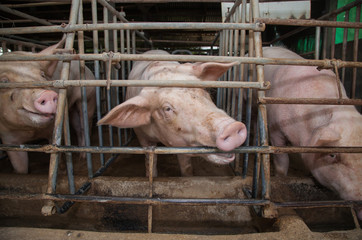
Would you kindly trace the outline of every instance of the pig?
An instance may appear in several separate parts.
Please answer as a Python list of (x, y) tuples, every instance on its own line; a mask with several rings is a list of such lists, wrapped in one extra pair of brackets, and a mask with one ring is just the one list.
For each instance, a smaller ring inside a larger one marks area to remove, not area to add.
[[(267, 113), (271, 143), (275, 146), (286, 146), (287, 143), (296, 146), (328, 147), (333, 146), (337, 147), (348, 146), (362, 146), (362, 116), (353, 105), (311, 105), (279, 104), (268, 104)], [(271, 82), (271, 89), (265, 92), (267, 97), (304, 98), (339, 98), (335, 72), (331, 70), (319, 70), (313, 66), (264, 65), (265, 81)], [(338, 193), (340, 197), (346, 200), (362, 200), (362, 154), (358, 153), (353, 154), (341, 153), (305, 153), (300, 155), (304, 164), (318, 182), (330, 189)], [(269, 58), (281, 58), (304, 59), (295, 53), (287, 49), (278, 47), (265, 47), (263, 51), (263, 56)], [(275, 154), (274, 159), (275, 170), (277, 175), (287, 175), (289, 164), (288, 154)], [(338, 83), (342, 89), (342, 97), (347, 98), (343, 85), (338, 80)], [(358, 207), (357, 212), (358, 218), (362, 220), (362, 208)]]
[[(203, 146), (214, 147), (227, 152), (232, 150), (244, 143), (246, 136), (246, 128), (244, 124), (235, 120), (227, 115), (223, 110), (217, 108), (213, 102), (208, 92), (201, 88), (159, 87), (128, 87), (126, 97), (126, 101), (112, 109), (108, 114), (98, 121), (99, 125), (110, 125), (121, 128), (133, 128), (140, 143), (143, 147), (157, 146), (157, 142), (169, 147), (198, 147)], [(135, 61), (128, 80), (172, 80), (215, 81), (235, 63), (216, 63), (212, 62), (202, 63), (181, 63), (173, 61)], [(200, 155), (208, 161), (218, 164), (228, 164), (234, 160), (236, 154), (226, 153)], [(181, 154), (177, 156), (182, 176), (192, 176), (191, 154)], [(152, 50), (143, 54), (168, 54), (167, 52), (160, 50)], [(152, 175), (157, 176), (156, 160), (155, 158)], [(148, 177), (148, 160), (146, 155), (146, 174)]]
[[(54, 120), (57, 107), (58, 97), (57, 90), (32, 88), (14, 88), (12, 89), (0, 89), (0, 138), (4, 144), (13, 144), (18, 145), (41, 139), (45, 139), (51, 142), (54, 125)], [(0, 63), (0, 82), (22, 82), (54, 80), (59, 80), (63, 63), (56, 61), (11, 61)], [(69, 109), (70, 123), (76, 132), (78, 143), (80, 145), (85, 145), (85, 141), (83, 131), (83, 125), (81, 106), (81, 89), (77, 87), (68, 88), (67, 97)], [(28, 173), (28, 156), (27, 152), (9, 151), (7, 153), (15, 172), (23, 174)], [(87, 87), (88, 119), (91, 125), (91, 119), (95, 110), (95, 87)], [(38, 53), (25, 52), (21, 51), (6, 54), (13, 55), (27, 55), (32, 56), (40, 54), (54, 54), (57, 48), (63, 45), (65, 37), (60, 42), (45, 49)], [(72, 61), (70, 69), (69, 79), (80, 79), (79, 61)], [(85, 74), (87, 79), (95, 79), (91, 71), (87, 67)]]

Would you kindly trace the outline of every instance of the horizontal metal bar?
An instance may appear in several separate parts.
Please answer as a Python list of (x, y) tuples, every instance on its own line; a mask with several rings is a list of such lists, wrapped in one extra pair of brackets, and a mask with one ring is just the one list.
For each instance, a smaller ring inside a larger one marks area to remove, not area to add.
[(349, 28), (362, 28), (362, 23), (358, 22), (339, 22), (333, 21), (319, 20), (307, 19), (309, 20), (303, 19), (282, 19), (262, 18), (256, 18), (255, 20), (262, 23), (274, 25), (282, 25), (297, 26), (316, 27), (320, 26), (321, 27), (328, 27)]
[(273, 202), (268, 200), (248, 199), (221, 199), (199, 198), (188, 198), (183, 199), (177, 198), (173, 199), (167, 198), (145, 198), (129, 197), (107, 196), (78, 195), (60, 194), (23, 194), (19, 193), (15, 194), (4, 193), (0, 193), (0, 199), (2, 200), (6, 199), (13, 200), (42, 200), (61, 201), (84, 202), (119, 204), (148, 205), (174, 205), (174, 204), (190, 206), (201, 205), (228, 205), (251, 206), (264, 206), (272, 204), (278, 208), (309, 208), (332, 207), (351, 207), (361, 205), (362, 201), (346, 201), (342, 200), (328, 201), (316, 201), (304, 202), (300, 201), (296, 202)]
[(362, 105), (362, 99), (353, 99), (341, 98), (343, 99), (336, 98), (332, 99), (322, 98), (280, 98), (265, 97), (257, 99), (259, 100), (257, 101), (262, 104), (308, 104), (329, 105)]
[(198, 62), (233, 62), (264, 65), (292, 65), (313, 66), (317, 66), (320, 68), (334, 68), (336, 65), (338, 68), (345, 67), (362, 67), (362, 62), (358, 62), (326, 59), (324, 60), (298, 59), (274, 58), (244, 57), (219, 56), (181, 55), (167, 55), (145, 54), (122, 54), (118, 52), (110, 55), (109, 53), (95, 54), (73, 54), (51, 55), (40, 54), (32, 55), (23, 55), (5, 54), (0, 57), (0, 61), (27, 61), (31, 60), (36, 61), (55, 61), (53, 60), (64, 61), (78, 60), (91, 61), (95, 60), (102, 61), (107, 61), (111, 59), (112, 62), (129, 61), (180, 61), (185, 62), (189, 61)]
[[(266, 90), (270, 88), (270, 86), (257, 82), (249, 82), (227, 81), (201, 81), (179, 80), (131, 80), (110, 80), (110, 86), (114, 86), (119, 87), (123, 86), (130, 87), (183, 87), (208, 88), (249, 88), (253, 89)], [(57, 80), (54, 81), (24, 82), (4, 83), (0, 83), (0, 88), (39, 88), (50, 87), (55, 88), (78, 87), (87, 87), (96, 86), (107, 87), (107, 80), (69, 80), (67, 81)]]
[(148, 205), (168, 205), (172, 204), (193, 205), (246, 205), (244, 206), (253, 205), (267, 205), (271, 202), (267, 200), (238, 199), (197, 199), (193, 198), (189, 199), (181, 199), (159, 198), (144, 198), (128, 197), (106, 196), (77, 195), (59, 194), (16, 194), (0, 193), (0, 199), (32, 200), (42, 200), (61, 201), (84, 202), (108, 203), (121, 204)]
[(29, 42), (22, 41), (9, 38), (0, 37), (0, 41), (4, 41), (9, 44), (12, 44), (25, 46), (30, 47), (34, 47), (38, 48), (43, 49), (49, 46), (37, 44)]
[(66, 33), (80, 31), (108, 30), (127, 30), (125, 29), (134, 30), (204, 30), (208, 31), (231, 30), (242, 30), (265, 31), (265, 24), (261, 23), (209, 23), (187, 22), (189, 23), (181, 22), (166, 23), (164, 22), (155, 22), (151, 23), (147, 22), (141, 22), (137, 23), (131, 22), (133, 23), (114, 23), (92, 24), (79, 24), (71, 25), (65, 24), (49, 26), (26, 27), (10, 28), (4, 28), (0, 29), (0, 35), (13, 34), (24, 34), (47, 33), (54, 33), (59, 32)]
[[(71, 146), (40, 145), (18, 145), (0, 144), (0, 150), (7, 151), (17, 151), (40, 152), (50, 153), (61, 152), (79, 152), (102, 153), (113, 153), (136, 154), (146, 154), (150, 153), (161, 154), (205, 154), (226, 153), (216, 148), (210, 147), (155, 147), (151, 148), (133, 147), (107, 147), (93, 146), (89, 147)], [(261, 146), (252, 146), (248, 147), (239, 147), (229, 152), (236, 153), (261, 153), (265, 154), (294, 153), (362, 153), (362, 146), (348, 147), (289, 147)]]
[(357, 201), (339, 200), (336, 200), (332, 201), (320, 201), (300, 202), (277, 202), (273, 204), (278, 208), (311, 208), (330, 207), (351, 207), (359, 205), (362, 205), (362, 201), (361, 200)]

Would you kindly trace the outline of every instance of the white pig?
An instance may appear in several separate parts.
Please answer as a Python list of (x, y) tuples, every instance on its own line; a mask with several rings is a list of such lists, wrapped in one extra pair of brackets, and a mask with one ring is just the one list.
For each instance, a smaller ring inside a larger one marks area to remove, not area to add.
[[(98, 124), (107, 124), (122, 128), (133, 128), (142, 147), (156, 146), (158, 142), (171, 147), (192, 147), (203, 146), (216, 147), (224, 151), (230, 151), (239, 146), (246, 140), (246, 128), (244, 124), (233, 119), (220, 109), (218, 109), (212, 101), (209, 94), (203, 89), (199, 88), (145, 87), (129, 87), (127, 91), (127, 100), (110, 111)], [(181, 64), (177, 62), (145, 61), (136, 61), (129, 75), (129, 80), (192, 80), (196, 81), (209, 80), (216, 80), (235, 63), (189, 63)], [(201, 154), (206, 160), (218, 164), (227, 164), (234, 160), (235, 154)], [(189, 176), (193, 175), (190, 155), (183, 155), (179, 154), (178, 159), (182, 176)], [(144, 54), (168, 54), (167, 52), (159, 50), (152, 50)], [(157, 171), (155, 166), (153, 175), (157, 177)], [(148, 161), (146, 157), (146, 169), (148, 169)], [(153, 165), (156, 166), (156, 160)]]
[[(57, 90), (32, 88), (14, 88), (10, 89), (0, 89), (0, 138), (4, 144), (13, 144), (17, 145), (40, 139), (46, 139), (51, 142), (58, 97)], [(60, 80), (60, 71), (62, 67), (62, 62), (54, 61), (11, 61), (0, 63), (0, 82), (22, 82), (56, 80)], [(83, 130), (83, 124), (81, 108), (81, 92), (79, 87), (68, 88), (67, 95), (71, 125), (75, 129), (79, 145), (85, 145)], [(9, 158), (16, 173), (28, 173), (28, 156), (27, 152), (7, 151)], [(95, 88), (91, 87), (87, 89), (88, 113), (88, 120), (91, 121), (95, 108)], [(69, 79), (80, 79), (79, 66), (79, 61), (72, 61), (71, 63)], [(60, 42), (43, 50), (38, 54), (53, 54), (59, 47), (63, 45), (65, 38)], [(7, 54), (11, 55), (38, 55), (35, 53), (18, 51)], [(94, 79), (94, 76), (88, 68), (86, 68), (86, 79)]]
[[(337, 146), (362, 146), (362, 116), (354, 106), (342, 105), (311, 105), (279, 104), (268, 104), (267, 108), (271, 145), (278, 146), (284, 146), (289, 143), (294, 146)], [(338, 98), (338, 92), (336, 76), (332, 70), (319, 70), (312, 66), (264, 65), (265, 80), (271, 82), (271, 89), (265, 92), (267, 97), (304, 98)], [(339, 193), (340, 197), (347, 200), (362, 200), (362, 154), (333, 153), (321, 154), (321, 153), (301, 154), (304, 164), (321, 184)], [(263, 48), (263, 56), (269, 58), (280, 58), (303, 59), (300, 56), (284, 48), (274, 47)], [(280, 175), (286, 175), (289, 167), (289, 159), (287, 154), (275, 154), (274, 159), (276, 173)], [(342, 89), (342, 98), (347, 98), (343, 85), (338, 81)], [(362, 219), (362, 211), (359, 207), (357, 211), (359, 219)]]

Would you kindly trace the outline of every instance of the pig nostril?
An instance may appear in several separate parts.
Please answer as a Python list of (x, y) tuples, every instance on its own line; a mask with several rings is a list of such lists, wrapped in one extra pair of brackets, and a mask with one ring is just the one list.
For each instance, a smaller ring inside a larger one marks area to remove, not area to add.
[(45, 105), (46, 101), (44, 100), (39, 104), (44, 105)]

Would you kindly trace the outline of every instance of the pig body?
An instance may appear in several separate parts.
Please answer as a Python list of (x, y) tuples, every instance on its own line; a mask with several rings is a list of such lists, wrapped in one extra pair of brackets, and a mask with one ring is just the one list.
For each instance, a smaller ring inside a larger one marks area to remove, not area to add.
[[(232, 119), (223, 111), (217, 108), (206, 91), (198, 88), (138, 87), (129, 87), (127, 91), (127, 100), (110, 111), (98, 124), (107, 124), (123, 128), (129, 127), (134, 129), (140, 143), (143, 147), (156, 146), (158, 142), (171, 147), (189, 147), (204, 146), (217, 147), (224, 151), (229, 151), (239, 146), (245, 141), (246, 133), (245, 125)], [(136, 61), (129, 75), (129, 79), (142, 80), (216, 80), (234, 64), (210, 63), (181, 64), (177, 62), (143, 61)], [(211, 162), (218, 164), (227, 164), (234, 160), (235, 154), (203, 154), (202, 157)], [(178, 159), (182, 176), (192, 176), (192, 166), (190, 160), (191, 155), (178, 155)], [(152, 50), (144, 54), (168, 54), (167, 52), (159, 50)], [(155, 166), (153, 175), (157, 177), (157, 171)], [(148, 160), (146, 156), (146, 169), (148, 169)]]
[[(269, 104), (267, 108), (271, 145), (284, 146), (288, 143), (294, 146), (362, 146), (362, 116), (354, 106), (344, 105), (319, 105)], [(319, 70), (312, 66), (294, 66), (266, 65), (264, 68), (265, 80), (271, 82), (271, 89), (265, 93), (267, 97), (304, 98), (339, 98), (336, 77), (332, 70)], [(305, 165), (316, 179), (323, 185), (337, 192), (344, 200), (362, 200), (362, 154), (333, 153), (321, 154), (306, 153), (301, 155)], [(269, 58), (287, 58), (300, 59), (300, 56), (286, 49), (277, 47), (263, 48), (263, 56)], [(274, 159), (276, 174), (287, 175), (289, 160), (287, 154), (275, 154)], [(341, 86), (343, 98), (347, 98), (343, 85), (338, 81)], [(359, 208), (358, 213), (358, 218), (362, 220), (362, 212)]]
[[(58, 97), (56, 90), (31, 88), (15, 88), (11, 89), (0, 89), (0, 138), (4, 144), (13, 144), (18, 145), (41, 139), (45, 139), (51, 142)], [(54, 61), (16, 61), (12, 62), (2, 62), (0, 66), (0, 82), (22, 82), (54, 80), (59, 80), (62, 66), (62, 62)], [(81, 97), (80, 88), (68, 88), (67, 95), (69, 110), (70, 122), (76, 133), (79, 145), (85, 145), (83, 130), (83, 124), (81, 106)], [(16, 173), (28, 173), (28, 156), (27, 152), (16, 152), (8, 151), (8, 155)], [(95, 97), (94, 99), (95, 88), (87, 88), (88, 112), (88, 119), (90, 121), (95, 109)], [(79, 66), (79, 62), (73, 60), (71, 63), (69, 79), (80, 79)], [(61, 45), (63, 41), (42, 51), (41, 54), (52, 54)], [(86, 79), (94, 79), (94, 76), (88, 68), (86, 70)], [(27, 55), (34, 55), (34, 53), (24, 52), (14, 52), (8, 54)]]

